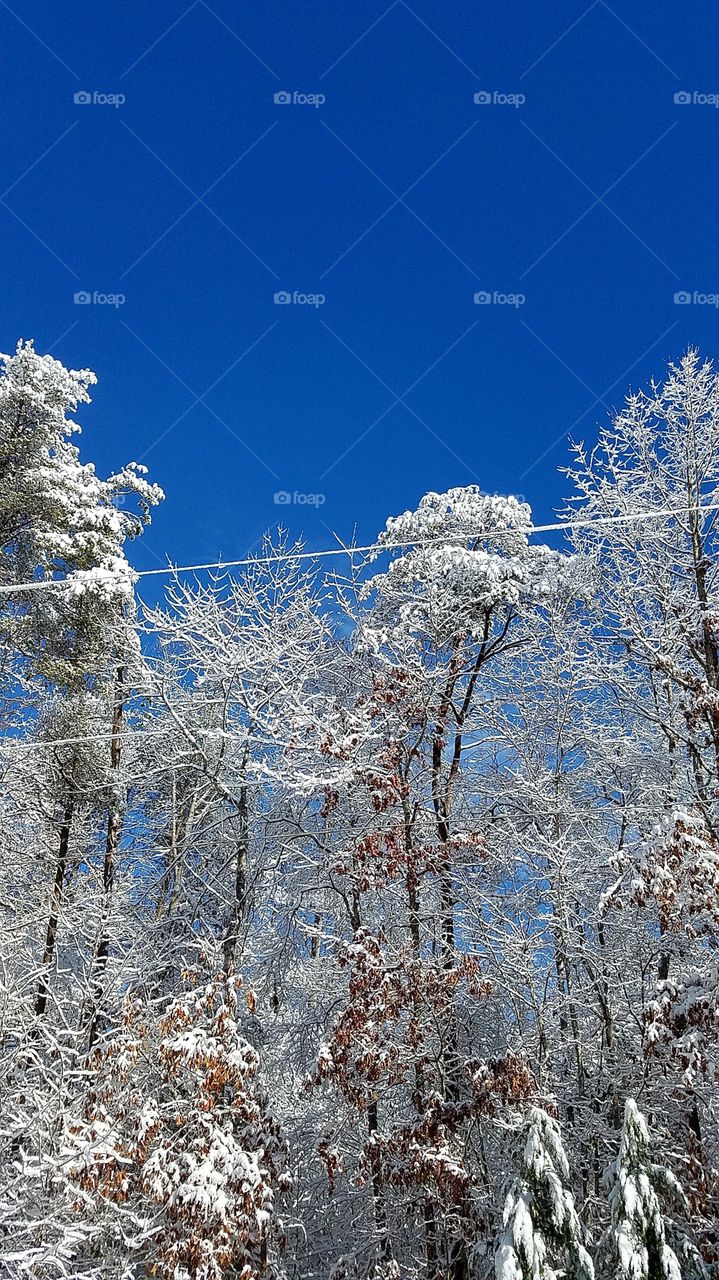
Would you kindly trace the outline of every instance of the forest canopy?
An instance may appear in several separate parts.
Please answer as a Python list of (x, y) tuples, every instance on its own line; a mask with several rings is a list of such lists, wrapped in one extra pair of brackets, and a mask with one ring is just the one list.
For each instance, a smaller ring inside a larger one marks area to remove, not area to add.
[(527, 503), (469, 486), (426, 495), (377, 534), (375, 550), (323, 561), (275, 530), (246, 566), (202, 574), (170, 573), (161, 603), (144, 605), (128, 555), (164, 494), (134, 462), (103, 480), (75, 442), (94, 380), (21, 342), (0, 367), (0, 633), (2, 664), (0, 767), (0, 1275), (13, 1280), (224, 1280), (366, 1280), (559, 1280), (694, 1280), (718, 1273), (719, 787), (719, 375), (692, 349), (567, 458), (564, 532), (542, 542)]

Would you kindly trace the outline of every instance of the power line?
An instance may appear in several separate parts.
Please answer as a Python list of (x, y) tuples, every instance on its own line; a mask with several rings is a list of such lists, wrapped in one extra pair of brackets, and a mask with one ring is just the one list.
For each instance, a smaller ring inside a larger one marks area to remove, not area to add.
[[(166, 737), (171, 733), (177, 736), (176, 726), (169, 723), (161, 729), (129, 729), (114, 733), (111, 729), (96, 734), (72, 737), (25, 740), (6, 735), (0, 742), (0, 751), (8, 749), (30, 751), (38, 749), (79, 745), (84, 743), (97, 742), (107, 743), (120, 739), (128, 739), (132, 741), (141, 738), (160, 736)], [(193, 738), (207, 736), (227, 741), (233, 739), (232, 732), (218, 728), (205, 728), (192, 726), (186, 736), (187, 746), (193, 747)], [(280, 741), (258, 739), (252, 739), (259, 745), (276, 747), (285, 744)]]
[(53, 748), (77, 745), (90, 742), (108, 742), (119, 739), (153, 736), (167, 734), (168, 728), (160, 730), (125, 730), (114, 734), (111, 729), (97, 734), (53, 739), (45, 739), (25, 740), (6, 736), (0, 744), (0, 750), (5, 750), (10, 747), (14, 750), (31, 750), (43, 748)]
[[(147, 570), (133, 570), (128, 566), (127, 572), (133, 581), (153, 576), (174, 576), (184, 573), (317, 560), (344, 555), (357, 555), (418, 548), (454, 546), (456, 542), (439, 539), (426, 539), (401, 542), (376, 542), (362, 546), (351, 545), (313, 551), (275, 553), (264, 556), (253, 556), (232, 560), (209, 562)], [(708, 504), (696, 504), (679, 507), (669, 507), (628, 514), (549, 523), (538, 525), (483, 529), (475, 532), (463, 531), (463, 536), (495, 539), (520, 533), (528, 537), (536, 534), (594, 527), (602, 527), (660, 519), (697, 512), (705, 513), (719, 511), (719, 502)], [(84, 584), (70, 575), (63, 578), (41, 580), (0, 586), (0, 595), (24, 592), (32, 592), (69, 586), (75, 590)], [(97, 581), (115, 581), (120, 575), (98, 568), (95, 572)]]
[[(346, 554), (350, 555), (422, 547), (441, 547), (455, 544), (433, 539), (406, 542), (377, 542), (364, 546), (339, 547), (312, 552), (291, 552), (232, 560), (132, 572), (134, 578), (267, 564), (320, 559)], [(691, 513), (719, 511), (719, 502), (708, 504), (695, 504), (682, 507), (670, 507), (635, 513), (534, 525), (518, 529), (494, 529), (484, 530), (475, 536), (486, 538), (495, 538), (518, 532), (532, 534), (592, 527), (602, 527)], [(168, 729), (152, 730), (124, 730), (118, 735), (109, 730), (98, 734), (56, 739), (25, 741), (20, 739), (0, 742), (0, 751), (9, 749), (30, 750), (78, 745), (88, 742), (107, 742), (118, 737), (122, 739), (165, 735)], [(20, 584), (13, 584), (0, 587), (0, 594), (15, 592), (60, 587), (72, 582), (71, 577)], [(193, 733), (217, 735), (223, 731), (197, 729)], [(142, 696), (150, 696), (146, 691)]]

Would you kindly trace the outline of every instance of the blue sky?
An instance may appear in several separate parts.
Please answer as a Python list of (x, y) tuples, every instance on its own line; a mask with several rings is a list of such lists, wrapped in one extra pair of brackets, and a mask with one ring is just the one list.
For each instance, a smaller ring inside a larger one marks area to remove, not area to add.
[[(426, 491), (470, 483), (527, 497), (538, 520), (550, 519), (566, 492), (567, 436), (591, 440), (613, 406), (691, 343), (719, 356), (719, 268), (716, 226), (719, 122), (718, 9), (705, 3), (457, 3), (439, 0), (234, 4), (227, 0), (86, 6), (0, 0), (4, 128), (0, 214), (3, 274), (1, 350), (28, 336), (70, 366), (94, 368), (100, 378), (92, 407), (84, 412), (83, 454), (105, 471), (141, 459), (168, 497), (132, 558), (139, 568), (243, 555), (280, 519), (312, 549), (333, 545), (332, 533), (365, 541)], [(81, 292), (125, 302), (75, 302)], [(278, 291), (316, 300), (275, 303)]]

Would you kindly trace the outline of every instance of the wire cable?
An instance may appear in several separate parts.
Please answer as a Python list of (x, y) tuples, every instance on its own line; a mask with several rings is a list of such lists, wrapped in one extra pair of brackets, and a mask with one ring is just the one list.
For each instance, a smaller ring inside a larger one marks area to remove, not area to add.
[[(337, 556), (367, 554), (424, 547), (453, 546), (455, 542), (438, 539), (416, 540), (402, 542), (377, 542), (362, 546), (351, 545), (313, 551), (285, 552), (262, 556), (252, 556), (233, 560), (209, 562), (178, 566), (170, 565), (158, 569), (134, 570), (128, 566), (127, 573), (133, 581), (154, 576), (176, 576), (183, 573), (318, 560)], [(524, 526), (478, 530), (475, 536), (485, 539), (495, 539), (520, 533), (529, 537), (536, 534), (594, 527), (605, 527), (654, 519), (663, 519), (695, 512), (705, 513), (719, 511), (719, 502), (708, 504), (696, 504), (679, 507), (669, 507), (628, 514)], [(0, 586), (0, 595), (32, 592), (68, 586), (76, 591), (84, 582), (68, 575), (63, 578), (38, 580)], [(97, 580), (113, 580), (119, 577), (108, 570), (97, 569)], [(463, 531), (463, 536), (472, 537), (471, 531)]]

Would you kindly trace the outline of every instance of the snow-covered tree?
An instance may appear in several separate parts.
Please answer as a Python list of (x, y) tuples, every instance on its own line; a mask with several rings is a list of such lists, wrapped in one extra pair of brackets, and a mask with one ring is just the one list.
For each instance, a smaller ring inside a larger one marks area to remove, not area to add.
[[(89, 370), (72, 371), (50, 356), (38, 356), (32, 343), (19, 343), (14, 356), (0, 356), (0, 585), (12, 586), (12, 592), (0, 594), (6, 612), (0, 621), (13, 650), (28, 657), (31, 665), (59, 684), (78, 682), (84, 670), (95, 673), (113, 647), (112, 637), (132, 597), (133, 577), (124, 552), (124, 542), (137, 536), (149, 520), (150, 508), (162, 499), (162, 490), (144, 480), (145, 468), (133, 463), (103, 481), (91, 463), (82, 463), (72, 437), (81, 431), (72, 414), (90, 400), (89, 389), (97, 380)], [(34, 590), (34, 583), (62, 577), (67, 580), (63, 590)], [(122, 638), (123, 656), (129, 640)]]
[(594, 1280), (594, 1265), (584, 1243), (584, 1235), (569, 1185), (569, 1167), (558, 1122), (539, 1106), (530, 1108), (526, 1123), (526, 1137), (521, 1170), (507, 1195), (503, 1213), (503, 1232), (496, 1252), (495, 1265), (497, 1280), (554, 1280), (563, 1275), (579, 1280)]
[[(600, 1273), (616, 1280), (682, 1280), (682, 1267), (669, 1238), (679, 1235), (676, 1224), (665, 1216), (664, 1204), (674, 1202), (682, 1210), (688, 1207), (681, 1185), (671, 1170), (653, 1161), (648, 1125), (634, 1099), (628, 1098), (625, 1103), (624, 1120), (618, 1155), (610, 1173), (612, 1182), (609, 1199), (612, 1221), (599, 1245)], [(685, 1244), (684, 1253), (691, 1253)]]
[(242, 980), (219, 973), (207, 982), (205, 960), (186, 973), (186, 989), (159, 1018), (140, 1001), (128, 999), (123, 1027), (113, 1042), (98, 1051), (93, 1088), (80, 1118), (69, 1117), (63, 1163), (66, 1188), (81, 1218), (88, 1218), (86, 1250), (91, 1254), (121, 1245), (128, 1266), (136, 1256), (155, 1274), (170, 1280), (221, 1280), (231, 1271), (250, 1280), (276, 1273), (281, 1226), (275, 1216), (275, 1195), (292, 1185), (286, 1169), (286, 1146), (258, 1078), (259, 1058), (241, 1031), (242, 1006), (252, 1009), (252, 991), (242, 992)]

